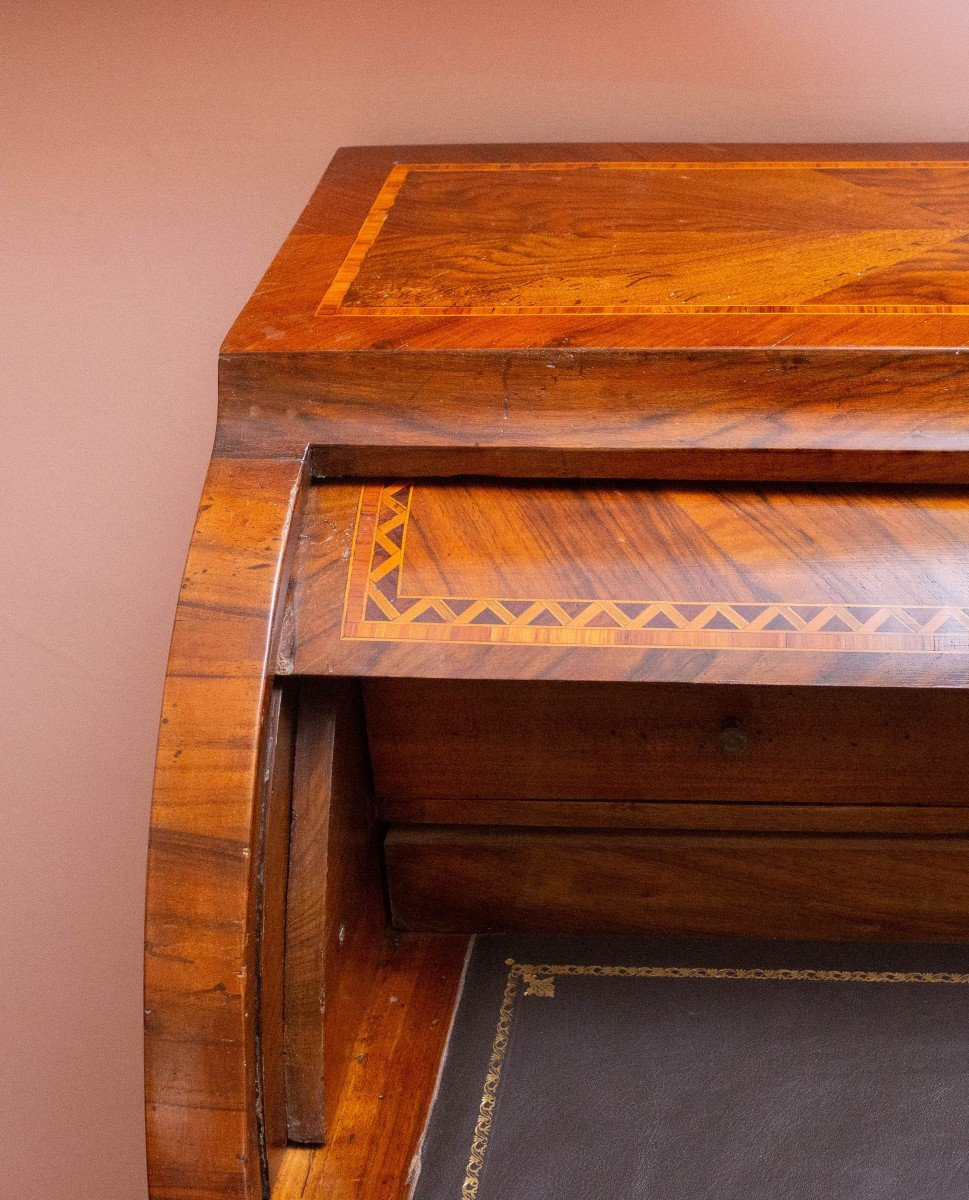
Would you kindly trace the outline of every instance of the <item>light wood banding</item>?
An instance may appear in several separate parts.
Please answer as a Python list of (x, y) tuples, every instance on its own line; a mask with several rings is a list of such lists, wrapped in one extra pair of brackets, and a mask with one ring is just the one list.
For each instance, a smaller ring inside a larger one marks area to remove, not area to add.
[[(380, 316), (611, 316), (721, 313), (862, 314), (969, 313), (969, 292), (952, 276), (953, 295), (942, 298), (939, 281), (950, 264), (940, 248), (969, 237), (969, 210), (953, 206), (951, 171), (965, 187), (969, 162), (800, 162), (569, 162), (555, 163), (399, 163), (391, 169), (317, 313)], [(877, 285), (866, 292), (863, 279), (872, 275)], [(939, 294), (931, 301), (923, 294), (928, 286)]]

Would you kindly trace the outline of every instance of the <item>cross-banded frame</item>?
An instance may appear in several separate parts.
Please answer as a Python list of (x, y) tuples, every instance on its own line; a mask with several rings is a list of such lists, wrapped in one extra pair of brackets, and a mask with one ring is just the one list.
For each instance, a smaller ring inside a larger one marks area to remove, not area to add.
[(659, 647), (887, 653), (969, 653), (969, 606), (679, 600), (663, 598), (534, 598), (479, 596), (405, 595), (400, 588), (414, 485), (397, 482), (363, 486), (353, 540), (342, 630), (345, 639), (584, 647)]
[[(969, 304), (932, 301), (914, 301), (882, 303), (801, 301), (788, 304), (689, 303), (635, 304), (598, 305), (585, 303), (547, 304), (363, 304), (347, 303), (347, 298), (374, 244), (381, 235), (409, 175), (416, 173), (468, 173), (579, 172), (587, 174), (622, 172), (681, 172), (817, 171), (967, 170), (969, 162), (955, 160), (897, 161), (626, 161), (397, 163), (390, 170), (341, 265), (317, 307), (316, 315), (419, 317), (436, 316), (533, 316), (574, 315), (623, 316), (657, 314), (780, 313), (833, 315), (860, 314), (903, 315), (916, 314), (969, 314)], [(967, 230), (953, 229), (953, 238), (965, 238)]]

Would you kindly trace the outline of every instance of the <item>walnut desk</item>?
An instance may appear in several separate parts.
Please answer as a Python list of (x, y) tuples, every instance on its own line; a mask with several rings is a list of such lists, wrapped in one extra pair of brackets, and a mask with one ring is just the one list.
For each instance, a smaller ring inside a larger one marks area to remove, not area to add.
[(493, 929), (846, 938), (960, 939), (969, 934), (969, 708), (969, 146), (550, 145), (372, 148), (341, 151), (222, 348), (218, 431), (177, 611), (158, 753), (147, 901), (147, 1050), (150, 1183), (153, 1200), (303, 1200), (405, 1197), (470, 933)]

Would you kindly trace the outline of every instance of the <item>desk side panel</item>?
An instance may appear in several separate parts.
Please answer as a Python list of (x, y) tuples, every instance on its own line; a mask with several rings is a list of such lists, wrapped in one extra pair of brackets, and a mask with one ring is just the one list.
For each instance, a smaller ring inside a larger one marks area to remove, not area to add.
[(151, 1200), (254, 1200), (263, 1190), (257, 1110), (257, 867), (261, 835), (261, 748), (271, 680), (269, 661), (277, 593), (287, 567), (286, 545), (303, 471), (299, 462), (245, 462), (215, 459), (206, 480), (177, 613), (160, 731), (151, 824), (146, 922), (146, 1107)]

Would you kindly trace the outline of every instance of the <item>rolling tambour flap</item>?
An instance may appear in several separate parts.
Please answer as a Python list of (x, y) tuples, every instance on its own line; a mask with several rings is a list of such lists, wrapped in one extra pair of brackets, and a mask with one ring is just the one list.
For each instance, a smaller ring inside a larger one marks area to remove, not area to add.
[(969, 500), (963, 490), (798, 486), (694, 485), (396, 481), (322, 483), (311, 488), (289, 598), (281, 668), (299, 673), (469, 678), (525, 678), (769, 684), (963, 686), (969, 678)]
[[(632, 146), (369, 147), (339, 152), (302, 218), (225, 342), (221, 376), (220, 453), (301, 453), (307, 444), (336, 448), (339, 470), (657, 478), (969, 482), (969, 424), (965, 417), (969, 315), (969, 149), (964, 146)], [(417, 448), (437, 454), (396, 467), (388, 454)], [(347, 448), (377, 450), (356, 460)]]

